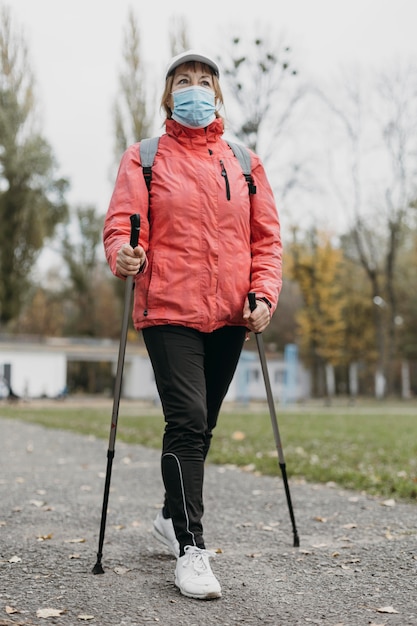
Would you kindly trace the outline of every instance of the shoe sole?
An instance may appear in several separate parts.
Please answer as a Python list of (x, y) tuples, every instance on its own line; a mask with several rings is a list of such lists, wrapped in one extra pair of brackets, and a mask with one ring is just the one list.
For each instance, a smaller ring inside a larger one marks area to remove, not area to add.
[(206, 600), (212, 600), (217, 599), (222, 597), (221, 591), (219, 591), (209, 592), (203, 595), (201, 594), (194, 594), (186, 591), (181, 588), (179, 584), (175, 580), (175, 586), (178, 588), (182, 595), (193, 599)]
[(162, 535), (154, 525), (152, 529), (152, 534), (157, 540), (165, 545), (169, 550), (171, 554), (177, 558), (178, 558), (179, 554), (179, 550), (178, 553), (172, 546), (171, 542), (169, 542), (163, 534)]

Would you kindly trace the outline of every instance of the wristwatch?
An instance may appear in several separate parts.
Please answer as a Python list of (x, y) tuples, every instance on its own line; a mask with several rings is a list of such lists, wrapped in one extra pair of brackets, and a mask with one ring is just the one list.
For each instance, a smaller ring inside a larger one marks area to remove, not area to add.
[(267, 304), (270, 310), (272, 307), (272, 305), (270, 301), (265, 297), (260, 297), (262, 298), (256, 298), (257, 300), (262, 301)]

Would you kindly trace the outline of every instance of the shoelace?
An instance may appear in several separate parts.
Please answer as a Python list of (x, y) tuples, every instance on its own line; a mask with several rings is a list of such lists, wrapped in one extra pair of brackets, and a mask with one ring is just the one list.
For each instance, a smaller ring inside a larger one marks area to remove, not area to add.
[(192, 546), (186, 546), (184, 550), (189, 559), (190, 559), (194, 569), (197, 573), (201, 574), (205, 573), (210, 570), (210, 566), (208, 562), (208, 558), (215, 558), (215, 553), (205, 549), (196, 548)]

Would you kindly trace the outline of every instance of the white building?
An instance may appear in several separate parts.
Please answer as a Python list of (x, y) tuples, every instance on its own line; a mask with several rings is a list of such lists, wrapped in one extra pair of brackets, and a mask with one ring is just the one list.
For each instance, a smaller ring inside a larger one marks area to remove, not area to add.
[[(67, 365), (69, 361), (88, 362), (111, 362), (114, 375), (116, 375), (119, 349), (118, 342), (107, 340), (90, 340), (58, 338), (46, 338), (40, 341), (27, 341), (17, 338), (13, 340), (0, 340), (0, 380), (3, 379), (3, 388), (8, 384), (17, 396), (27, 398), (47, 397), (54, 398), (60, 395), (67, 386)], [(309, 397), (310, 393), (310, 384), (308, 374), (298, 361), (295, 346), (291, 350), (287, 350), (283, 359), (275, 355), (268, 358), (268, 369), (272, 393), (275, 400), (284, 404), (299, 401)], [(158, 402), (158, 397), (152, 368), (145, 348), (138, 343), (128, 343), (125, 351), (122, 391), (122, 396), (127, 399), (137, 399)], [(266, 399), (262, 370), (257, 352), (244, 349), (225, 401), (246, 402)]]

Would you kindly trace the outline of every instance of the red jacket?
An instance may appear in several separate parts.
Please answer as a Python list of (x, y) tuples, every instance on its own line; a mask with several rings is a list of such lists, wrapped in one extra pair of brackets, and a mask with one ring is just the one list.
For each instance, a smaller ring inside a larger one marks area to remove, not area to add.
[[(258, 156), (251, 152), (252, 172), (257, 190), (255, 195), (248, 196), (248, 187), (238, 160), (222, 137), (224, 121), (217, 119), (205, 129), (189, 129), (172, 120), (167, 120), (165, 133), (161, 138), (152, 171), (149, 212), (148, 207), (148, 192), (140, 165), (138, 144), (131, 145), (123, 155), (113, 193), (105, 220), (103, 236), (106, 255), (111, 270), (116, 274), (116, 257), (120, 246), (130, 240), (130, 214), (139, 213), (141, 218), (140, 243), (147, 253), (148, 263), (144, 271), (136, 275), (133, 319), (136, 330), (153, 325), (171, 324), (191, 327), (203, 332), (209, 332), (226, 325), (246, 325), (241, 314), (248, 291), (254, 291), (258, 297), (267, 297), (275, 311), (282, 283), (281, 248), (279, 220), (273, 194)], [(230, 200), (227, 196), (227, 184), (230, 190)]]

